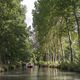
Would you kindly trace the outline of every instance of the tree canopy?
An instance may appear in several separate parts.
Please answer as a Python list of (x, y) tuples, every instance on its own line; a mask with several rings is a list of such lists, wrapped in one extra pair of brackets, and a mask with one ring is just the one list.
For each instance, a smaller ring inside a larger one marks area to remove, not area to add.
[(29, 50), (28, 46), (30, 45), (29, 42), (30, 44), (29, 40), (29, 36), (27, 26), (25, 22), (25, 12), (26, 14), (25, 6), (21, 5), (21, 1), (23, 0), (0, 0), (0, 59), (1, 63), (6, 64), (11, 63), (15, 63), (19, 61), (20, 61), (24, 60), (23, 61), (27, 60), (27, 56), (29, 53), (28, 48)]
[[(78, 0), (64, 0), (66, 1), (62, 0), (37, 0), (35, 3), (35, 9), (33, 11), (33, 24), (36, 34), (37, 40), (39, 43), (39, 47), (38, 51), (40, 51), (40, 54), (44, 54), (45, 56), (47, 53), (47, 58), (50, 58), (50, 55), (53, 56), (52, 58), (54, 62), (55, 60), (59, 62), (64, 61), (77, 62), (75, 61), (79, 58), (80, 54), (79, 56), (80, 47), (79, 44), (80, 46), (80, 25), (79, 27), (80, 21), (80, 1)], [(53, 58), (54, 56), (54, 60)]]

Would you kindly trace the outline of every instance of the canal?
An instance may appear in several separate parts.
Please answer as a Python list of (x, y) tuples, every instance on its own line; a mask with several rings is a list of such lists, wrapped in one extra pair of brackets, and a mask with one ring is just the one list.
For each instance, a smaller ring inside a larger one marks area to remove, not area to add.
[(1, 73), (0, 74), (0, 80), (80, 80), (80, 74), (78, 73), (71, 72), (67, 72), (61, 71), (55, 68), (41, 68), (35, 67), (31, 69), (21, 70), (23, 71), (16, 71), (18, 70), (9, 72)]

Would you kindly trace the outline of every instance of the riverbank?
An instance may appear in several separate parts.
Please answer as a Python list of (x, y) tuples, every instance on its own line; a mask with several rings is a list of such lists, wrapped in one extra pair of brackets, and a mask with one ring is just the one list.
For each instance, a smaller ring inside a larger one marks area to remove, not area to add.
[(14, 70), (16, 69), (16, 66), (14, 65), (0, 65), (0, 72), (4, 72)]
[(71, 63), (65, 62), (60, 62), (62, 63), (55, 62), (57, 63), (47, 62), (41, 62), (37, 64), (39, 67), (46, 67), (53, 68), (57, 68), (61, 70), (66, 71), (76, 72), (80, 72), (80, 65), (76, 63), (73, 63), (69, 62)]
[(57, 67), (60, 69), (66, 71), (79, 72), (80, 72), (80, 64), (79, 64), (72, 62), (73, 63), (69, 62), (71, 63), (63, 62)]
[[(80, 72), (80, 65), (76, 63), (64, 62), (58, 63), (57, 60), (54, 64), (54, 62), (46, 61), (41, 61), (36, 64), (35, 65), (39, 66), (37, 67), (41, 67), (45, 68), (43, 67), (52, 68), (57, 68), (61, 70), (66, 71), (76, 72)], [(0, 72), (3, 72), (12, 70), (16, 70), (19, 69), (17, 70), (22, 69), (26, 69), (26, 65), (24, 64), (19, 64), (15, 65), (0, 65)]]
[(60, 65), (59, 64), (56, 60), (55, 64), (54, 62), (46, 61), (48, 62), (45, 61), (41, 61), (36, 64), (40, 67), (47, 67), (52, 68), (56, 68)]
[(27, 64), (22, 64), (24, 63), (20, 64), (0, 64), (0, 72), (5, 72), (14, 70), (12, 71), (21, 70), (25, 69), (26, 65)]

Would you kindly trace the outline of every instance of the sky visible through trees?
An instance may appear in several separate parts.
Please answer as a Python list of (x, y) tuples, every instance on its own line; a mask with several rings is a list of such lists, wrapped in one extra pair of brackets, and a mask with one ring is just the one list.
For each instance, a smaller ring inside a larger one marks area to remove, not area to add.
[(26, 22), (28, 26), (32, 25), (33, 20), (32, 19), (32, 9), (34, 9), (34, 2), (37, 0), (23, 0), (22, 3), (24, 5), (26, 5), (27, 9), (26, 18)]

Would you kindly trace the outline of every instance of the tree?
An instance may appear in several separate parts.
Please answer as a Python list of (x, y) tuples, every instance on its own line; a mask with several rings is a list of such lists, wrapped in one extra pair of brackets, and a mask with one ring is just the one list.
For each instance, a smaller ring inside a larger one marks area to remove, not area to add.
[[(77, 17), (78, 12), (80, 8), (79, 7), (79, 0), (76, 1), (72, 0), (50, 0), (46, 1), (42, 0), (37, 0), (39, 1), (35, 2), (35, 10), (33, 10), (33, 25), (36, 33), (37, 41), (39, 42), (39, 46), (41, 51), (40, 55), (42, 53), (48, 54), (47, 53), (51, 54), (51, 52), (56, 55), (56, 61), (58, 57), (59, 58), (58, 63), (61, 58), (63, 62), (64, 60), (65, 62), (65, 56), (68, 55), (69, 60), (68, 58), (66, 61), (69, 61), (73, 63), (75, 59), (74, 60), (75, 56), (74, 56), (76, 53), (74, 55), (73, 51), (74, 43), (76, 43), (75, 46), (77, 43), (77, 36), (73, 39), (72, 39), (74, 35), (79, 35), (78, 36), (78, 43), (79, 41), (79, 36), (80, 38), (79, 31), (80, 33), (79, 28), (79, 17)], [(66, 54), (65, 50), (66, 51), (67, 49), (68, 53)], [(76, 30), (76, 25), (77, 27), (77, 33)]]
[(21, 5), (21, 1), (23, 0), (0, 0), (0, 12), (1, 10), (0, 15), (0, 55), (1, 63), (6, 64), (11, 63), (9, 64), (13, 64), (17, 62), (22, 60), (22, 56), (26, 55), (28, 54), (27, 47), (28, 44), (26, 42), (29, 37), (28, 36), (28, 31), (26, 26), (27, 26), (25, 22), (24, 23), (25, 17), (25, 7)]

